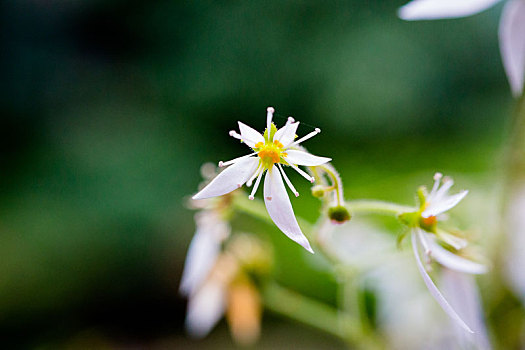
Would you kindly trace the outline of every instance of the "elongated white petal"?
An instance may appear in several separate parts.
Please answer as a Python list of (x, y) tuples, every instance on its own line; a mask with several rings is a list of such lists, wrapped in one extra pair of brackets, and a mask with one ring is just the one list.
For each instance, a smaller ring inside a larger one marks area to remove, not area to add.
[(201, 338), (207, 335), (223, 315), (225, 311), (226, 297), (226, 288), (224, 284), (216, 280), (210, 280), (199, 289), (198, 292), (189, 299), (186, 319), (185, 324), (188, 333), (194, 337)]
[(278, 228), (291, 239), (299, 244), (312, 253), (314, 253), (307, 239), (302, 232), (296, 220), (290, 200), (286, 192), (286, 189), (279, 171), (277, 168), (274, 167), (268, 170), (265, 177), (264, 190), (264, 200), (268, 213)]
[(264, 138), (259, 132), (252, 128), (241, 122), (238, 122), (239, 128), (241, 134), (242, 140), (248, 146), (253, 148), (258, 142), (260, 142), (264, 143)]
[(219, 215), (212, 211), (208, 210), (204, 210), (195, 215), (197, 230), (190, 244), (186, 258), (180, 286), (180, 290), (181, 294), (188, 296), (194, 293), (202, 284), (209, 274), (218, 256), (222, 242), (229, 236), (231, 228), (229, 224), (221, 219)]
[(286, 150), (287, 155), (284, 159), (289, 163), (305, 166), (318, 166), (326, 163), (332, 160), (331, 158), (321, 157), (313, 155), (307, 152), (296, 150)]
[(278, 130), (275, 134), (274, 136), (274, 140), (277, 140), (282, 143), (285, 148), (292, 143), (295, 138), (298, 126), (299, 126), (299, 122), (295, 122), (293, 123), (286, 123), (286, 125)]
[(492, 6), (501, 0), (413, 0), (400, 8), (398, 12), (399, 17), (405, 20), (426, 20), (448, 18), (455, 18), (473, 15), (482, 11)]
[(233, 164), (220, 173), (220, 174), (198, 193), (191, 198), (195, 199), (202, 199), (224, 195), (242, 186), (251, 176), (257, 168), (259, 161), (257, 157), (251, 157), (249, 158), (243, 159)]
[(456, 255), (440, 246), (435, 240), (434, 237), (429, 237), (428, 241), (430, 252), (430, 256), (436, 260), (440, 264), (452, 270), (472, 274), (482, 274), (487, 272), (488, 270), (486, 266), (472, 261)]
[(417, 235), (413, 233), (411, 238), (412, 242), (413, 251), (415, 256), (418, 269), (427, 287), (431, 294), (434, 298), (439, 304), (445, 312), (465, 330), (472, 334), (473, 332), (471, 329), (461, 318), (450, 305), (438, 289), (426, 271), (421, 261), (417, 244), (416, 236)]
[(510, 0), (505, 5), (500, 22), (499, 34), (500, 44), (500, 49), (505, 70), (514, 96), (519, 97), (522, 93), (524, 84), (525, 74), (525, 1), (521, 0)]
[(458, 327), (455, 327), (458, 346), (463, 349), (490, 350), (491, 348), (490, 342), (487, 334), (479, 292), (475, 280), (472, 276), (448, 269), (443, 269), (441, 276), (441, 284), (443, 293), (451, 304), (462, 318), (466, 320), (471, 326), (476, 334), (468, 334)]
[(468, 190), (464, 190), (459, 193), (447, 197), (440, 200), (438, 199), (430, 203), (429, 207), (424, 211), (423, 210), (422, 216), (426, 218), (432, 216), (436, 216), (454, 207), (468, 194)]
[(188, 296), (194, 293), (204, 281), (210, 272), (217, 258), (220, 248), (220, 241), (216, 240), (209, 232), (204, 231), (201, 229), (196, 232), (190, 244), (186, 258), (180, 286), (180, 290), (181, 294)]

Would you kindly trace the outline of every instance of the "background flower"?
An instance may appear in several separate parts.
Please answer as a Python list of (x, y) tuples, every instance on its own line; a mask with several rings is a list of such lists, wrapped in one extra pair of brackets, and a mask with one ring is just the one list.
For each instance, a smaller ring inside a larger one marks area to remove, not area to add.
[[(525, 1), (521, 0), (508, 0), (504, 7), (500, 22), (499, 34), (501, 54), (504, 66), (512, 91), (515, 96), (520, 96), (523, 91), (525, 75)], [(399, 9), (399, 15), (402, 19), (409, 20), (420, 20), (465, 17), (476, 14), (488, 8), (502, 0), (413, 0)]]

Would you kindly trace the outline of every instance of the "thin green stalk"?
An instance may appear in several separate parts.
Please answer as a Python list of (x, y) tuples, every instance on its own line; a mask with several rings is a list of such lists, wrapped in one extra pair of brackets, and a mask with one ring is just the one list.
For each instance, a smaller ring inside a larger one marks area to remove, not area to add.
[(409, 212), (417, 210), (413, 207), (407, 206), (381, 201), (371, 200), (356, 200), (352, 201), (347, 201), (346, 204), (347, 208), (353, 212), (351, 213), (360, 213), (369, 214), (371, 213), (389, 215), (397, 215), (404, 212)]
[(263, 301), (265, 306), (272, 311), (332, 335), (346, 341), (350, 339), (356, 342), (361, 338), (358, 324), (347, 316), (341, 323), (340, 311), (325, 304), (289, 290), (274, 283), (269, 283), (263, 289)]
[[(523, 95), (519, 100), (514, 113), (514, 117), (512, 122), (510, 140), (507, 147), (505, 161), (506, 163), (504, 167), (505, 172), (504, 177), (504, 189), (503, 193), (504, 199), (509, 199), (513, 191), (513, 185), (520, 181), (525, 181), (525, 95)], [(502, 201), (505, 210), (508, 204), (506, 200)]]

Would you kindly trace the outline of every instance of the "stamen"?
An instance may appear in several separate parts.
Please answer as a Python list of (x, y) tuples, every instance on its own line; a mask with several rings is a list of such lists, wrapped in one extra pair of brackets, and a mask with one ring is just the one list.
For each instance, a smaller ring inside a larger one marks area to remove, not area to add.
[(260, 171), (258, 176), (251, 193), (249, 197), (250, 200), (254, 200), (254, 196), (258, 188), (264, 171)]
[(318, 128), (314, 128), (316, 129), (312, 132), (306, 135), (298, 140), (294, 142), (290, 145), (289, 144), (288, 148), (301, 143), (320, 133), (322, 131)]
[(295, 195), (297, 198), (299, 195), (299, 193), (298, 193), (293, 185), (282, 168), (281, 164), (277, 164), (278, 167), (285, 180), (285, 181), (290, 189)]
[(295, 119), (291, 116), (289, 116), (287, 121), (285, 125), (287, 125), (291, 124), (295, 122)]
[(239, 157), (236, 158), (225, 162), (221, 161), (219, 161), (218, 166), (221, 167), (227, 166), (233, 164), (242, 159), (247, 158), (256, 154), (256, 152), (253, 153)]
[(275, 111), (273, 107), (268, 107), (267, 110), (267, 133), (268, 141), (270, 141), (271, 127), (272, 120), (274, 111)]
[(250, 178), (246, 183), (246, 184), (249, 188), (251, 186), (253, 181), (258, 175), (261, 170), (262, 172), (263, 166), (261, 163), (257, 168), (256, 170)]
[(429, 258), (430, 256), (431, 250), (430, 250), (428, 242), (424, 232), (423, 232), (420, 230), (418, 230), (418, 235), (421, 243), (425, 251), (425, 255)]
[(434, 182), (433, 187), (431, 191), (429, 196), (431, 197), (432, 196), (437, 192), (439, 185), (443, 175), (441, 173), (437, 172), (436, 174), (435, 172), (434, 178), (433, 176)]
[(302, 170), (295, 165), (290, 163), (288, 164), (301, 175), (305, 178), (312, 183), (314, 183), (315, 179), (307, 174), (307, 173)]

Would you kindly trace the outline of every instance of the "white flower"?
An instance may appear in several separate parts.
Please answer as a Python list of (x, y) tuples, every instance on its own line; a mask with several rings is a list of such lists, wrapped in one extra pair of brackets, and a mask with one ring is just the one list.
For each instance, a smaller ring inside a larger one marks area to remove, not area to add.
[[(259, 338), (262, 313), (260, 294), (254, 282), (267, 275), (271, 264), (271, 257), (265, 244), (249, 234), (237, 234), (230, 239), (220, 253), (215, 257), (214, 261), (205, 278), (192, 293), (188, 295), (188, 301), (185, 325), (189, 334), (194, 337), (201, 338), (207, 335), (225, 314), (233, 337), (238, 344), (247, 345), (253, 344)], [(207, 257), (201, 255), (200, 258), (207, 259)]]
[(230, 225), (221, 218), (221, 213), (214, 210), (207, 209), (200, 212), (195, 215), (196, 227), (196, 232), (190, 244), (186, 258), (180, 285), (180, 291), (182, 295), (187, 296), (194, 294), (197, 289), (199, 289), (208, 276), (216, 261), (221, 249), (221, 244), (230, 235)]
[[(504, 66), (512, 91), (515, 96), (520, 96), (523, 91), (525, 76), (525, 0), (509, 0), (505, 5), (500, 22), (499, 33), (500, 49)], [(480, 12), (492, 6), (502, 0), (413, 0), (399, 9), (399, 17), (406, 20), (425, 20), (447, 18), (455, 18), (469, 16)]]
[(416, 224), (412, 228), (412, 233), (411, 238), (413, 251), (415, 256), (418, 269), (426, 285), (430, 292), (446, 313), (464, 329), (473, 334), (472, 330), (456, 312), (443, 296), (430, 277), (420, 257), (420, 247), (422, 247), (424, 253), (428, 259), (433, 259), (441, 265), (451, 270), (472, 274), (481, 274), (487, 271), (486, 266), (472, 261), (459, 256), (442, 247), (436, 240), (436, 236), (458, 250), (465, 246), (466, 242), (451, 235), (437, 229), (437, 217), (458, 204), (466, 195), (469, 191), (462, 191), (457, 194), (451, 195), (447, 194), (453, 183), (452, 179), (444, 177), (442, 186), (440, 187), (442, 175), (438, 172), (434, 177), (435, 182), (431, 192), (424, 200), (419, 211), (415, 213), (410, 213), (407, 215), (414, 215)]
[(313, 182), (315, 180), (297, 166), (318, 166), (330, 161), (330, 158), (315, 156), (299, 149), (298, 144), (314, 136), (320, 132), (318, 128), (298, 140), (294, 141), (299, 123), (290, 117), (285, 125), (277, 130), (272, 121), (274, 110), (271, 106), (267, 108), (267, 126), (264, 136), (252, 128), (240, 122), (239, 123), (240, 134), (234, 131), (230, 131), (230, 136), (239, 139), (252, 149), (253, 153), (225, 162), (219, 162), (220, 167), (229, 166), (209, 184), (193, 197), (193, 199), (203, 199), (223, 195), (241, 187), (246, 183), (248, 187), (255, 181), (252, 191), (249, 198), (253, 200), (263, 175), (266, 171), (264, 183), (264, 199), (267, 210), (270, 216), (279, 229), (291, 239), (313, 253), (312, 249), (307, 239), (302, 232), (295, 217), (292, 206), (287, 194), (283, 179), (295, 196), (299, 195), (283, 170), (282, 165), (290, 166), (309, 181)]
[(189, 295), (185, 325), (188, 333), (194, 337), (199, 338), (206, 336), (223, 316), (227, 307), (227, 299), (229, 286), (238, 273), (240, 267), (236, 259), (226, 254), (222, 254), (215, 259), (211, 270), (203, 282), (193, 293)]

